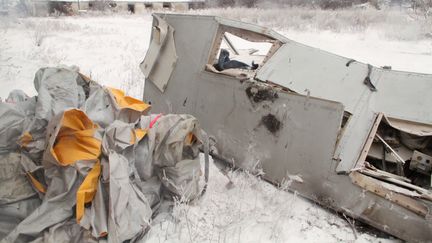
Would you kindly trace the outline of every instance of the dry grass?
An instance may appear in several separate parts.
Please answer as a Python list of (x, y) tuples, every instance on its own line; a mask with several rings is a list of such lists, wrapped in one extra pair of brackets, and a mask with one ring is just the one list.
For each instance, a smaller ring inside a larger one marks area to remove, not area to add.
[(219, 8), (189, 11), (193, 13), (207, 15), (215, 15), (257, 24), (262, 25), (282, 31), (287, 30), (314, 31), (353, 32), (361, 32), (370, 29), (376, 29), (383, 33), (385, 37), (390, 39), (405, 40), (417, 40), (427, 38), (432, 34), (432, 16), (426, 16), (409, 10), (395, 9), (378, 10), (371, 8), (356, 8), (333, 10), (329, 10), (295, 7), (291, 8), (269, 9), (243, 8), (227, 8), (223, 9)]

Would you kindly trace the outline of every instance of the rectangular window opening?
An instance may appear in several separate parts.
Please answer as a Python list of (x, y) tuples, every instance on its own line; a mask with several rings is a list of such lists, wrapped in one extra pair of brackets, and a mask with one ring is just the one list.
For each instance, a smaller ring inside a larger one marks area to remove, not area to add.
[(246, 78), (252, 78), (256, 72), (282, 44), (279, 41), (256, 32), (240, 29), (230, 27), (222, 26), (219, 30), (205, 70), (232, 76), (243, 79)]

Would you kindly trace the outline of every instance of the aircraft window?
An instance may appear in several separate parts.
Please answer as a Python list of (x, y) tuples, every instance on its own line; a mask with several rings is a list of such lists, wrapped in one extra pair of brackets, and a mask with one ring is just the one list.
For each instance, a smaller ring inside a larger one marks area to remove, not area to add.
[(213, 72), (220, 73), (241, 78), (250, 78), (254, 76), (256, 70), (260, 68), (274, 51), (280, 46), (280, 42), (265, 36), (253, 32), (236, 29), (234, 30), (219, 31), (219, 34), (208, 63), (206, 69)]

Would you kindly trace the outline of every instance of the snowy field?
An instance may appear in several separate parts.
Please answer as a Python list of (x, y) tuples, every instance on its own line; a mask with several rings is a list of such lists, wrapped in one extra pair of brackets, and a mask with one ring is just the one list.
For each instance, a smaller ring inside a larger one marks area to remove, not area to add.
[[(172, 216), (158, 217), (146, 237), (148, 242), (339, 242), (392, 242), (396, 239), (382, 239), (370, 232), (365, 232), (351, 225), (358, 223), (336, 214), (285, 190), (289, 188), (288, 184), (277, 188), (245, 172), (221, 171), (212, 164), (208, 190), (203, 198), (189, 205), (176, 204)], [(63, 65), (77, 65), (83, 73), (102, 84), (123, 89), (131, 96), (142, 98), (144, 83), (144, 77), (138, 66), (144, 57), (149, 44), (151, 25), (151, 15), (119, 15), (114, 15), (36, 18), (10, 18), (0, 17), (0, 96), (3, 100), (12, 89), (21, 89), (30, 95), (36, 94), (33, 85), (34, 73), (41, 67)], [(285, 25), (272, 25), (271, 21), (248, 17), (244, 20), (274, 27), (289, 38), (316, 47), (378, 66), (391, 66), (395, 69), (409, 71), (432, 73), (432, 39), (423, 34), (430, 30), (424, 28), (424, 20), (418, 20), (419, 29), (413, 30), (408, 28), (415, 19), (398, 29), (383, 20), (384, 24), (374, 18), (374, 24), (364, 26), (360, 29), (346, 28), (324, 28), (315, 24), (321, 21), (313, 16), (302, 20), (292, 20), (293, 27)], [(197, 12), (223, 14), (222, 9)], [(232, 17), (242, 19), (238, 10)]]
[(125, 16), (85, 17), (35, 18), (6, 18), (0, 19), (0, 82), (1, 86), (0, 97), (6, 98), (11, 89), (21, 89), (30, 95), (35, 95), (36, 91), (33, 86), (34, 73), (41, 67), (63, 65), (75, 65), (79, 67), (80, 71), (103, 84), (122, 89), (128, 94), (138, 98), (142, 98), (144, 83), (144, 77), (138, 66), (144, 57), (149, 43), (152, 17), (148, 15), (142, 16)]

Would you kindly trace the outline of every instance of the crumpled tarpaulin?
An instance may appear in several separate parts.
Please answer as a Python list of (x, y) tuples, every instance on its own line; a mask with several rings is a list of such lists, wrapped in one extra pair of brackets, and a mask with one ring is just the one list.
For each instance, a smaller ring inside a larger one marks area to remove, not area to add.
[(150, 106), (139, 100), (127, 96), (120, 90), (103, 87), (77, 71), (67, 68), (43, 68), (36, 73), (34, 83), (39, 96), (30, 98), (20, 91), (12, 91), (9, 102), (0, 104), (0, 242), (119, 242), (140, 240), (149, 229), (156, 210), (163, 201), (177, 197), (185, 201), (193, 200), (203, 193), (203, 185), (199, 151), (204, 135), (196, 118), (189, 115), (148, 115)]

